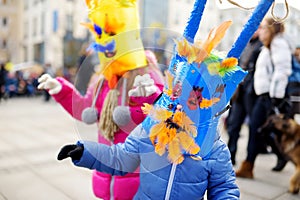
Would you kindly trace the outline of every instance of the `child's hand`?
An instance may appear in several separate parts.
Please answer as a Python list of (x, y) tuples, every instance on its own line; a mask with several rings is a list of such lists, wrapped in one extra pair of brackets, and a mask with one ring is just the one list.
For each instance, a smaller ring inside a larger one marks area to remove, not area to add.
[(78, 145), (72, 144), (74, 145), (67, 145), (63, 147), (62, 148), (59, 153), (57, 157), (58, 160), (62, 160), (67, 158), (70, 157), (73, 159), (71, 160), (80, 160), (83, 153), (84, 147), (82, 145)]
[(43, 74), (38, 80), (39, 84), (37, 88), (39, 89), (43, 89), (48, 90), (48, 91), (50, 95), (57, 94), (61, 91), (62, 87), (62, 85), (54, 78), (53, 78), (48, 74)]
[(135, 77), (134, 84), (132, 85), (136, 88), (130, 90), (128, 93), (129, 96), (142, 97), (147, 97), (151, 95), (156, 92), (156, 88), (157, 89), (154, 83), (154, 81), (150, 76), (149, 74), (145, 74), (142, 76), (139, 75)]

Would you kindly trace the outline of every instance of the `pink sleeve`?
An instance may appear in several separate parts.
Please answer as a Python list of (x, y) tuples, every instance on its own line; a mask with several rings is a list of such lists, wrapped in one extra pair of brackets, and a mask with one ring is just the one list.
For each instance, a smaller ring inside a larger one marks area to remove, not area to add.
[(84, 109), (90, 106), (91, 106), (94, 87), (93, 83), (89, 86), (85, 95), (86, 96), (82, 96), (75, 87), (74, 85), (65, 79), (60, 77), (55, 78), (62, 84), (62, 90), (57, 94), (53, 95), (53, 97), (57, 102), (61, 104), (61, 105), (70, 115), (76, 119), (81, 120), (81, 114)]

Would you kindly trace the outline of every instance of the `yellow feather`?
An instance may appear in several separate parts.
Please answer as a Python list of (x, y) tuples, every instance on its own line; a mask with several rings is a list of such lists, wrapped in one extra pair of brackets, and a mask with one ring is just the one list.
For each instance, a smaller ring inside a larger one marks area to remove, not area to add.
[(197, 51), (196, 56), (197, 54), (195, 61), (195, 62), (200, 63), (201, 62), (209, 55), (207, 51), (203, 48), (198, 48)]
[(209, 54), (214, 47), (219, 43), (224, 36), (226, 31), (232, 23), (232, 21), (224, 21), (219, 27), (215, 29), (215, 28), (211, 30), (209, 34), (207, 39), (203, 45), (203, 47), (206, 51)]
[(157, 133), (157, 144), (160, 144), (166, 146), (168, 144), (169, 140), (169, 138), (167, 134), (167, 131), (161, 131), (161, 133), (160, 131), (158, 135)]
[(161, 156), (166, 152), (165, 145), (160, 144), (156, 144), (155, 147), (155, 152), (159, 155)]
[(165, 131), (165, 124), (163, 122), (153, 125), (150, 131), (149, 137), (152, 143), (153, 145), (157, 137), (157, 135), (161, 134), (160, 133)]
[(167, 131), (168, 139), (168, 143), (172, 141), (173, 139), (174, 141), (174, 137), (175, 138), (177, 133), (177, 129), (175, 128), (168, 128)]
[(153, 113), (153, 118), (159, 121), (164, 121), (169, 118), (173, 115), (173, 112), (163, 109), (157, 109), (155, 113)]
[(196, 137), (197, 135), (197, 127), (194, 125), (189, 125), (191, 126), (187, 126), (184, 128), (192, 137)]
[(182, 56), (184, 54), (185, 48), (184, 50), (185, 46), (184, 48), (184, 42), (182, 41), (175, 41), (177, 48), (177, 50), (178, 54)]
[[(190, 50), (190, 46), (187, 40), (184, 38), (183, 41), (182, 46), (181, 53), (179, 53), (179, 55), (183, 56), (187, 56), (185, 57), (189, 56)], [(178, 49), (179, 51), (177, 52), (180, 52), (180, 49)]]
[(191, 136), (184, 132), (181, 132), (177, 134), (177, 138), (179, 139), (181, 147), (187, 152), (189, 152), (192, 147), (193, 147), (195, 143), (193, 138)]
[(175, 112), (173, 118), (173, 122), (177, 124), (182, 127), (183, 126), (183, 122), (182, 118), (183, 116), (183, 112)]
[(157, 135), (157, 143), (155, 145), (155, 152), (160, 155), (160, 156), (164, 154), (166, 150), (166, 147), (168, 143), (169, 137), (168, 139), (167, 131), (162, 131), (158, 134)]
[(194, 141), (193, 144), (188, 151), (190, 154), (197, 154), (200, 150), (200, 148)]
[(183, 112), (182, 119), (183, 122), (182, 122), (184, 126), (189, 126), (194, 124), (194, 122), (184, 113)]
[(184, 159), (182, 155), (180, 146), (179, 141), (178, 139), (175, 139), (170, 142), (168, 148), (169, 146), (169, 150), (168, 159), (173, 163), (180, 164), (183, 160)]
[(141, 109), (144, 114), (148, 114), (153, 113), (151, 111), (153, 110), (153, 106), (147, 103), (144, 103), (142, 107), (141, 108)]
[(184, 113), (183, 112), (182, 119), (183, 128), (194, 137), (198, 136), (197, 135), (197, 131), (196, 126), (195, 126), (193, 121)]

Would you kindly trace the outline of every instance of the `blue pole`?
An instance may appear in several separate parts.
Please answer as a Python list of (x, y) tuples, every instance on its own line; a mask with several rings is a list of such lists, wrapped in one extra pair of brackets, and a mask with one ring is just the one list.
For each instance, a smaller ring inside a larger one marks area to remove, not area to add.
[(261, 0), (257, 6), (248, 20), (248, 22), (244, 25), (243, 29), (240, 34), (236, 41), (233, 45), (230, 51), (228, 52), (227, 57), (232, 57), (239, 58), (242, 52), (253, 35), (258, 28), (261, 22), (271, 6), (274, 1), (275, 0)]
[(183, 35), (188, 41), (192, 43), (194, 42), (194, 38), (199, 28), (200, 23), (205, 7), (207, 0), (196, 0), (195, 4), (194, 2), (194, 7), (189, 19), (187, 23), (187, 25), (184, 31)]

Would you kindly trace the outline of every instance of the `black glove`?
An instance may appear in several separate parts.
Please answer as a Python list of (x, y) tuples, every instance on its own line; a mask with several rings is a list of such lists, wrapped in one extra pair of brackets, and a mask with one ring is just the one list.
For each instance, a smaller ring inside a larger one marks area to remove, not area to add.
[(73, 159), (71, 160), (80, 160), (82, 156), (84, 148), (82, 145), (78, 145), (72, 144), (74, 145), (67, 145), (63, 147), (62, 148), (59, 153), (57, 157), (58, 160), (62, 160), (67, 158), (70, 157)]

